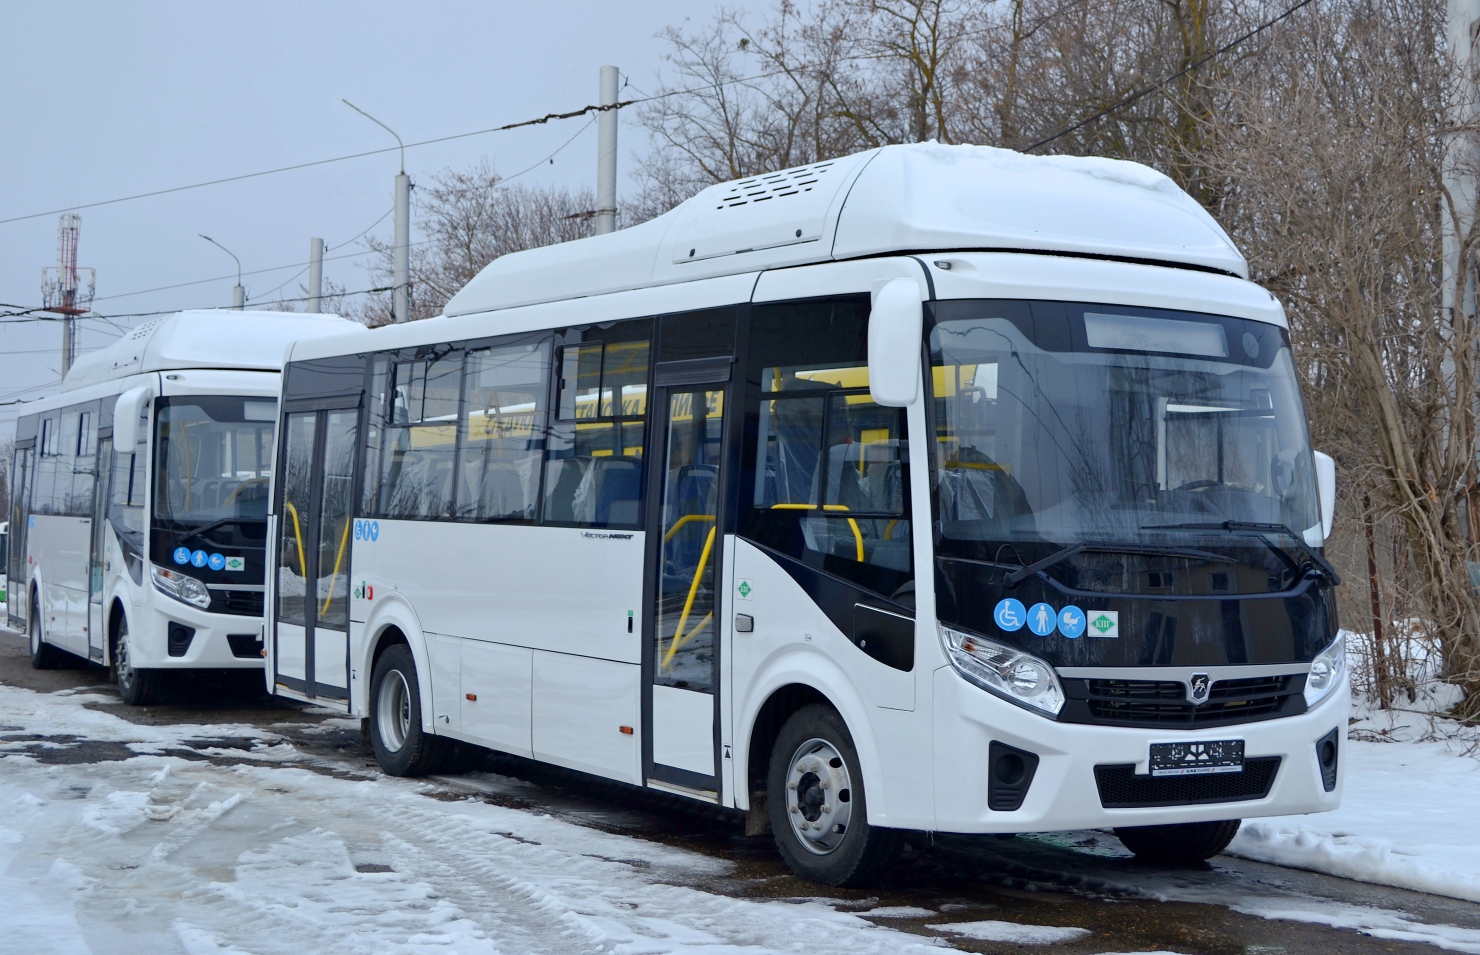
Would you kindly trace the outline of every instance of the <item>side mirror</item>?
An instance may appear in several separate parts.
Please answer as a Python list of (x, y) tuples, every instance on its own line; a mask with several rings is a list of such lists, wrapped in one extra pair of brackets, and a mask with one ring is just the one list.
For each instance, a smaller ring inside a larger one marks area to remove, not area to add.
[(144, 408), (153, 397), (153, 389), (147, 386), (138, 386), (120, 395), (115, 404), (112, 445), (116, 452), (122, 454), (132, 454), (139, 439), (139, 420)]
[(913, 403), (920, 394), (921, 378), (921, 342), (923, 319), (922, 301), (918, 284), (911, 279), (897, 278), (886, 282), (874, 296), (868, 330), (868, 363), (870, 395), (873, 401), (884, 407), (905, 407)]
[(1325, 540), (1330, 538), (1334, 521), (1336, 486), (1336, 467), (1334, 458), (1317, 450), (1314, 455), (1323, 533)]

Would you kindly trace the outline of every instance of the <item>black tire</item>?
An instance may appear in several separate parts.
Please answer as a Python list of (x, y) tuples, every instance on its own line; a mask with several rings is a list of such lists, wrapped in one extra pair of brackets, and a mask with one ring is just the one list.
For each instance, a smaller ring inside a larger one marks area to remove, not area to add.
[(148, 706), (157, 703), (161, 699), (167, 675), (158, 669), (136, 668), (131, 664), (127, 617), (120, 619), (118, 632), (115, 638), (112, 657), (113, 675), (124, 703), (133, 706)]
[(424, 732), (422, 728), (422, 705), (414, 660), (409, 648), (403, 644), (396, 644), (387, 649), (377, 660), (373, 672), (369, 704), (369, 717), (371, 744), (379, 764), (385, 773), (395, 776), (420, 776), (440, 772), (450, 749), (447, 740)]
[(767, 772), (767, 811), (780, 854), (791, 870), (804, 879), (834, 886), (862, 886), (875, 880), (893, 864), (903, 844), (900, 831), (873, 827), (867, 821), (867, 799), (856, 749), (844, 721), (832, 707), (813, 703), (797, 711), (784, 724), (774, 746)]
[(57, 669), (63, 664), (65, 657), (64, 652), (44, 641), (43, 630), (40, 619), (39, 601), (33, 596), (30, 605), (27, 621), (31, 666), (35, 669), (42, 670)]
[(1239, 830), (1241, 820), (1222, 821), (1138, 827), (1118, 827), (1113, 830), (1124, 846), (1143, 861), (1171, 865), (1190, 865), (1205, 862), (1222, 852), (1231, 842)]

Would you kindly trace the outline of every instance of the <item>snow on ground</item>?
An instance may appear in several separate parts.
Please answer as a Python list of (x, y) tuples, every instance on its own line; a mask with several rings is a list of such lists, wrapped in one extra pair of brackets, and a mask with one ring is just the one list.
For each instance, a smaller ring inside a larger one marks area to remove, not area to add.
[(1029, 946), (1067, 943), (1091, 934), (1088, 930), (1081, 928), (1031, 925), (995, 920), (969, 922), (936, 924), (928, 926), (938, 931), (947, 932), (982, 941), (1005, 942)]
[(917, 953), (939, 950), (933, 940), (885, 928), (821, 902), (760, 901), (725, 897), (692, 887), (728, 871), (729, 863), (632, 837), (605, 833), (538, 814), (472, 801), (427, 798), (433, 784), (408, 780), (339, 778), (273, 761), (225, 767), (159, 752), (184, 739), (226, 735), (226, 727), (142, 727), (79, 705), (88, 697), (0, 687), (0, 728), (119, 741), (142, 753), (122, 760), (48, 766), (15, 750), (29, 743), (0, 743), (0, 900), (4, 900), (5, 944), (35, 955), (97, 951), (151, 955), (223, 955), (239, 953), (514, 953), (579, 949), (631, 955), (783, 951)]
[(1342, 806), (1334, 812), (1308, 816), (1271, 817), (1246, 821), (1229, 851), (1238, 856), (1370, 882), (1480, 902), (1480, 732), (1480, 727), (1466, 726), (1437, 715), (1457, 702), (1450, 686), (1431, 681), (1418, 686), (1415, 701), (1400, 697), (1403, 709), (1379, 709), (1359, 698), (1343, 751), (1344, 790)]

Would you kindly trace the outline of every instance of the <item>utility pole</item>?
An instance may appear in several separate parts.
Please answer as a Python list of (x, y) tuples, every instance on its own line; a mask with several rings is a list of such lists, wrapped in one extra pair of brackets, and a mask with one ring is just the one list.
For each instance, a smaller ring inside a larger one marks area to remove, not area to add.
[(400, 171), (395, 180), (394, 209), (393, 296), (393, 322), (402, 323), (409, 320), (410, 292), (409, 260), (410, 198), (411, 182), (404, 168), (404, 144), (398, 134), (385, 124), (347, 100), (341, 99), (345, 104), (389, 132), (397, 141), (400, 148)]
[(320, 238), (311, 238), (310, 253), (307, 313), (319, 313), (321, 309), (322, 285), (322, 272), (324, 248), (324, 241)]
[(233, 300), (232, 309), (237, 310), (243, 310), (245, 301), (244, 287), (241, 280), (242, 276), (240, 260), (235, 254), (215, 240), (203, 234), (197, 234), (202, 238), (221, 249), (233, 258), (237, 266), (238, 272), (237, 282), (233, 289)]
[[(44, 269), (42, 278), (43, 310), (62, 315), (63, 330), (61, 362), (61, 373), (64, 379), (68, 373), (76, 357), (75, 318), (89, 311), (95, 288), (95, 274), (92, 269), (79, 269), (77, 262), (78, 243), (80, 236), (80, 216), (69, 212), (60, 217), (58, 236), (58, 265)], [(87, 273), (87, 285), (84, 291), (81, 287), (79, 273)]]
[(617, 67), (608, 65), (600, 67), (599, 105), (607, 108), (598, 114), (598, 160), (594, 233), (600, 235), (616, 231), (617, 148), (618, 112), (614, 107), (618, 100), (619, 72)]

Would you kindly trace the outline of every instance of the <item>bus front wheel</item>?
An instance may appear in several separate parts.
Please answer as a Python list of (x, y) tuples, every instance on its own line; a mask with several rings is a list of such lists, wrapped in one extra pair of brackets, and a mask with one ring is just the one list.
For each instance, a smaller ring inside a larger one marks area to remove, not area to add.
[(867, 804), (859, 761), (851, 736), (839, 714), (829, 706), (814, 703), (797, 711), (785, 722), (774, 746), (768, 771), (767, 808), (780, 855), (796, 874), (809, 880), (836, 886), (859, 886), (877, 879), (895, 860), (902, 844), (898, 831), (870, 826), (867, 820)]
[(441, 767), (447, 752), (446, 740), (427, 733), (422, 729), (422, 705), (414, 660), (408, 646), (397, 644), (388, 648), (377, 660), (372, 677), (370, 708), (370, 732), (372, 747), (383, 771), (392, 776), (419, 776), (437, 772)]
[(47, 643), (43, 639), (38, 600), (32, 599), (27, 620), (31, 664), (34, 669), (56, 669), (62, 662), (61, 651)]
[(1225, 850), (1239, 830), (1241, 820), (1222, 821), (1135, 827), (1118, 827), (1113, 830), (1124, 846), (1142, 861), (1173, 865), (1189, 865), (1207, 861)]
[(114, 677), (124, 703), (133, 706), (148, 706), (158, 701), (165, 675), (157, 669), (142, 669), (134, 666), (127, 619), (120, 619), (114, 646), (113, 659)]

